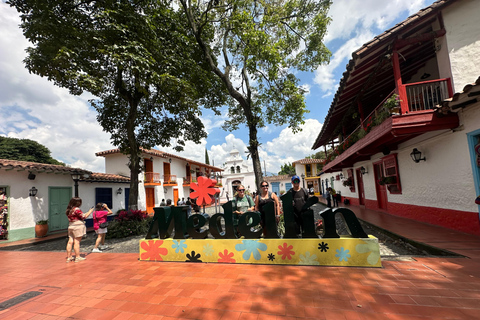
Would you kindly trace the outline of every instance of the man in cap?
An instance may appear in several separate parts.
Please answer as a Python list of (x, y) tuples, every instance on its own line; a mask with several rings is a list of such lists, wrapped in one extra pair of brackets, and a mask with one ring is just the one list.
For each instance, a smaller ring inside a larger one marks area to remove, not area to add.
[(302, 228), (303, 222), (302, 217), (301, 210), (303, 206), (306, 202), (309, 196), (308, 191), (304, 188), (300, 188), (300, 178), (298, 175), (294, 175), (291, 179), (293, 186), (288, 192), (292, 193), (294, 213), (295, 221), (297, 226), (296, 227), (297, 234), (300, 238), (302, 234)]

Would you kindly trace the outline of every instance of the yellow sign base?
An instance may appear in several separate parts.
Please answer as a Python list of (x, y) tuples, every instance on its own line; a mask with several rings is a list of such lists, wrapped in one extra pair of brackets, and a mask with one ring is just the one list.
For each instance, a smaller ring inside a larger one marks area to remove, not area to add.
[(345, 237), (330, 239), (217, 239), (163, 239), (140, 240), (140, 260), (147, 261), (190, 262), (259, 264), (286, 265), (309, 265), (332, 266), (369, 267), (381, 267), (380, 251), (377, 238), (370, 235), (369, 238), (359, 238)]

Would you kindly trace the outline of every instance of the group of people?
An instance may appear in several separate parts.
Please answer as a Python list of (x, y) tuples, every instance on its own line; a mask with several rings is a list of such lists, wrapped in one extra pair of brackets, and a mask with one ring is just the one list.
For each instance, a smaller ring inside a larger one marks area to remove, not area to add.
[(85, 221), (93, 212), (93, 226), (97, 236), (94, 248), (92, 252), (100, 253), (103, 250), (109, 248), (105, 244), (105, 238), (107, 231), (106, 223), (107, 221), (107, 216), (113, 213), (111, 209), (104, 203), (99, 203), (95, 206), (91, 208), (84, 214), (80, 208), (83, 202), (80, 197), (75, 197), (70, 200), (66, 210), (66, 215), (69, 221), (68, 234), (68, 241), (66, 246), (67, 258), (66, 262), (81, 262), (87, 258), (80, 256), (80, 243), (86, 233), (86, 228)]
[[(260, 212), (261, 225), (265, 231), (265, 213), (263, 208), (267, 203), (274, 202), (275, 215), (277, 218), (277, 222), (282, 213), (279, 199), (276, 193), (269, 191), (269, 183), (266, 181), (262, 181), (260, 185), (261, 189), (258, 194), (254, 195), (254, 201), (249, 195), (245, 194), (245, 187), (242, 185), (237, 186), (237, 193), (234, 199), (233, 205), (234, 209), (234, 225), (238, 223), (239, 216), (246, 213), (255, 211)], [(288, 192), (292, 193), (294, 216), (296, 224), (296, 231), (298, 236), (301, 237), (302, 231), (302, 216), (301, 211), (309, 196), (309, 192), (304, 188), (300, 187), (300, 178), (298, 175), (294, 175), (291, 179), (293, 187)]]

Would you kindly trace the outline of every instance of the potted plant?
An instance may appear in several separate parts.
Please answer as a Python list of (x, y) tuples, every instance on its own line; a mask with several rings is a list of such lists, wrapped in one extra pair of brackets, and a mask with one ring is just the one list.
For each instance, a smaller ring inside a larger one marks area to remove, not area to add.
[(347, 179), (343, 181), (343, 186), (348, 187), (352, 187), (353, 185), (353, 181), (352, 177), (351, 177), (347, 178)]
[(379, 184), (382, 185), (396, 184), (396, 177), (394, 176), (387, 176), (379, 179)]
[(48, 220), (40, 220), (36, 222), (35, 229), (35, 233), (38, 238), (46, 236), (46, 235), (48, 232)]

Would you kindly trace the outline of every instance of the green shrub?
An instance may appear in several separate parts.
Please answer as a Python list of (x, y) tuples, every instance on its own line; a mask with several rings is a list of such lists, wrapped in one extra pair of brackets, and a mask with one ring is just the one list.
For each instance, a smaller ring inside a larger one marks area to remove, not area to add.
[(123, 238), (131, 236), (135, 236), (145, 234), (147, 233), (151, 222), (153, 218), (148, 216), (146, 213), (139, 210), (135, 210), (131, 211), (124, 211), (120, 212), (118, 216), (113, 221), (109, 222), (107, 235), (106, 236), (107, 239), (116, 238)]

